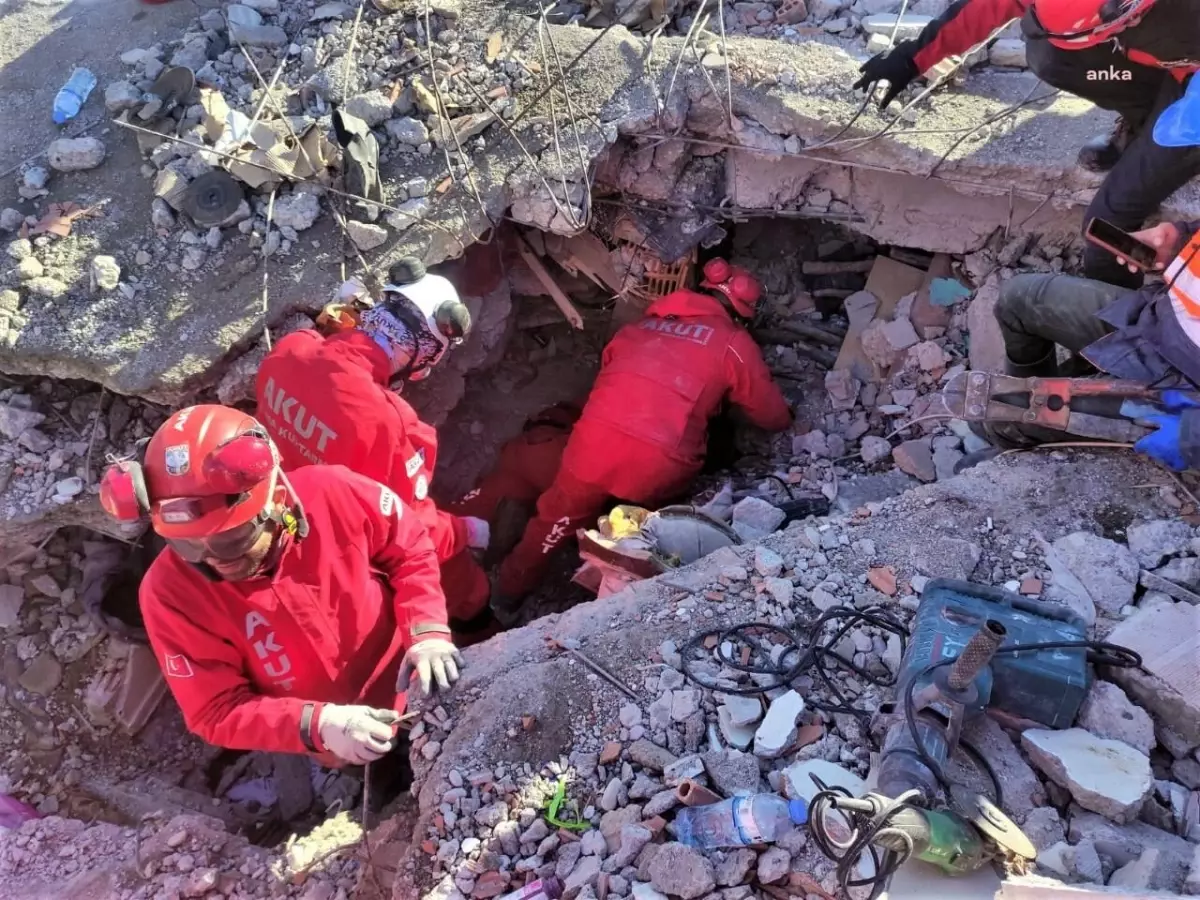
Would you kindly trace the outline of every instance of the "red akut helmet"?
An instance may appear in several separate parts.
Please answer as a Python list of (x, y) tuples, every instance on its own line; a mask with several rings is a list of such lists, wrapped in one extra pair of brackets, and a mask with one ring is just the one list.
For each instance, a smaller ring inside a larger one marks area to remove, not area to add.
[(233, 408), (216, 405), (197, 405), (175, 412), (150, 439), (141, 460), (120, 460), (107, 469), (101, 481), (100, 502), (108, 513), (119, 520), (134, 521), (148, 513), (154, 530), (166, 539), (196, 539), (215, 535), (268, 516), (280, 473), (278, 453), (265, 430), (254, 418)]
[(735, 266), (720, 258), (714, 258), (703, 266), (703, 276), (702, 287), (717, 291), (724, 295), (738, 315), (746, 319), (753, 319), (762, 288), (756, 278), (743, 268)]
[(1034, 16), (1052, 45), (1070, 49), (1080, 49), (1097, 45), (1110, 40), (1118, 33), (1135, 24), (1154, 4), (1155, 0), (1035, 0)]

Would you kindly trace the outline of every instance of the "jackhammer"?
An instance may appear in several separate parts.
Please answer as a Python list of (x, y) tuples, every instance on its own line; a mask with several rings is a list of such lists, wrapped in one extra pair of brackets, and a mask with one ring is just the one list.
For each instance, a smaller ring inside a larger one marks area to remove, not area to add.
[[(841, 888), (873, 885), (878, 893), (897, 869), (912, 857), (933, 864), (949, 875), (963, 875), (996, 861), (1021, 871), (1037, 854), (1033, 844), (1002, 811), (1002, 787), (985, 759), (963, 740), (963, 729), (992, 709), (1020, 721), (1056, 728), (1071, 726), (1091, 682), (1089, 660), (1113, 666), (1141, 665), (1139, 657), (1126, 649), (1086, 641), (1086, 625), (1066, 609), (1026, 599), (999, 589), (939, 578), (926, 585), (897, 683), (897, 704), (877, 717), (875, 725), (886, 729), (874, 790), (859, 798), (821, 784), (810, 805), (809, 829), (817, 846), (836, 863)], [(995, 799), (947, 780), (945, 768), (961, 749), (992, 779)]]

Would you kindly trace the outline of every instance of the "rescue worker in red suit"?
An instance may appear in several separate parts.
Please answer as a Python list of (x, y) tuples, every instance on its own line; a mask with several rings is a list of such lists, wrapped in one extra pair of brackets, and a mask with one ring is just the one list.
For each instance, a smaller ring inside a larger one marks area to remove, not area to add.
[[(951, 55), (962, 54), (1011, 20), (1020, 17), (1029, 68), (1045, 82), (1119, 114), (1116, 131), (1087, 143), (1079, 155), (1079, 164), (1091, 170), (1109, 172), (1085, 213), (1085, 223), (1095, 216), (1128, 231), (1137, 231), (1170, 195), (1200, 173), (1200, 147), (1162, 147), (1152, 140), (1153, 125), (1164, 109), (1182, 97), (1187, 81), (1200, 66), (1200, 0), (954, 0), (944, 13), (924, 28), (920, 35), (868, 60), (854, 88), (867, 88), (881, 80), (890, 83), (881, 105), (888, 105), (906, 85)], [(1089, 278), (1131, 288), (1141, 285), (1142, 275), (1130, 272), (1102, 248), (1086, 244), (1083, 273)]]
[(285, 472), (308, 464), (339, 464), (378, 481), (395, 491), (428, 528), (441, 566), (442, 586), (455, 632), (461, 636), (485, 632), (490, 624), (488, 579), (470, 551), (487, 549), (489, 525), (482, 517), (458, 516), (438, 509), (428, 494), (437, 459), (437, 434), (390, 385), (425, 379), (450, 346), (461, 342), (470, 331), (470, 315), (449, 280), (426, 272), (418, 259), (407, 259), (392, 268), (381, 302), (361, 314), (357, 326), (328, 337), (309, 329), (279, 339), (256, 375), (257, 415), (279, 448)]
[(592, 521), (615, 499), (653, 509), (682, 494), (703, 466), (709, 421), (728, 398), (755, 425), (773, 433), (789, 427), (793, 416), (779, 388), (774, 384), (756, 343), (738, 322), (752, 319), (761, 290), (752, 275), (717, 258), (704, 265), (702, 286), (708, 293), (680, 289), (650, 304), (644, 319), (621, 328), (602, 353), (600, 373), (568, 441), (555, 482), (538, 501), (537, 512), (517, 547), (501, 566), (494, 605), (499, 616), (509, 617), (543, 576), (550, 554), (582, 525)]
[(224, 748), (332, 756), (350, 764), (365, 764), (390, 751), (413, 671), (426, 694), (457, 681), (461, 658), (453, 645), (432, 542), (418, 517), (389, 488), (340, 466), (305, 467), (284, 475), (275, 446), (257, 420), (232, 408), (203, 404), (175, 412), (147, 443), (141, 461), (123, 460), (105, 471), (100, 500), (109, 513), (127, 522), (145, 515), (168, 546), (151, 565), (140, 587), (139, 601), (149, 639), (190, 730), (210, 743)]

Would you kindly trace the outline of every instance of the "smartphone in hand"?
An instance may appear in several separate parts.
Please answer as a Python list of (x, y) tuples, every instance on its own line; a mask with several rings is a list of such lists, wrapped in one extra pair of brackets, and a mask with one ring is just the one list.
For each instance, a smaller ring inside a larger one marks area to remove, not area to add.
[(1088, 223), (1084, 233), (1085, 238), (1090, 242), (1105, 249), (1124, 260), (1129, 264), (1143, 271), (1150, 272), (1158, 270), (1158, 249), (1135, 238), (1130, 234), (1099, 218), (1092, 218)]

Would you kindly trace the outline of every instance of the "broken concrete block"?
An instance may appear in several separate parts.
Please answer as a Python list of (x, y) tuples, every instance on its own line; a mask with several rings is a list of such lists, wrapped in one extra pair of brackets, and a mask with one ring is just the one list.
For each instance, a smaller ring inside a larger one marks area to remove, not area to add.
[(389, 234), (386, 228), (378, 225), (350, 220), (346, 224), (347, 233), (358, 249), (363, 251), (367, 251), (377, 248), (387, 241)]
[(713, 864), (697, 850), (674, 841), (662, 845), (654, 857), (649, 868), (651, 883), (655, 889), (684, 900), (694, 900), (710, 892), (716, 886)]
[(787, 516), (784, 512), (766, 501), (756, 497), (746, 497), (734, 505), (732, 515), (732, 526), (736, 533), (745, 541), (754, 541), (774, 532), (782, 523)]
[(897, 318), (890, 321), (875, 319), (862, 333), (861, 344), (864, 352), (869, 360), (879, 366), (885, 368), (890, 367), (895, 361), (897, 354), (918, 343), (920, 339), (908, 318)]
[(1144, 892), (1154, 888), (1155, 876), (1161, 865), (1161, 851), (1154, 848), (1144, 849), (1138, 859), (1122, 867), (1112, 874), (1108, 883), (1110, 887), (1122, 888), (1131, 892)]
[(890, 37), (894, 34), (896, 43), (918, 37), (924, 28), (933, 19), (928, 16), (908, 13), (902, 16), (891, 14), (881, 14), (865, 16), (859, 24), (867, 34)]
[(1129, 548), (1135, 555), (1139, 564), (1145, 569), (1153, 569), (1160, 565), (1167, 557), (1180, 553), (1187, 547), (1191, 537), (1191, 527), (1180, 519), (1163, 519), (1132, 525), (1127, 529), (1127, 541)]
[(1200, 845), (1197, 845), (1193, 853), (1193, 857), (1183, 888), (1183, 893), (1192, 896), (1200, 896)]
[(1101, 738), (1116, 740), (1133, 747), (1148, 756), (1157, 744), (1154, 734), (1154, 725), (1150, 716), (1142, 709), (1131, 702), (1121, 688), (1109, 682), (1097, 681), (1093, 685), (1081, 708), (1077, 722), (1078, 726)]
[(790, 690), (771, 703), (765, 716), (755, 734), (754, 745), (755, 754), (764, 758), (774, 758), (782, 754), (795, 738), (799, 717), (803, 714), (805, 707), (803, 698), (796, 691)]
[(1002, 38), (995, 41), (989, 49), (989, 61), (992, 65), (1025, 68), (1027, 65), (1025, 40), (1008, 38)]
[(741, 726), (750, 726), (759, 722), (762, 717), (763, 712), (761, 703), (756, 697), (740, 695), (721, 695), (720, 698), (730, 714), (730, 719), (733, 724)]
[(1021, 829), (1039, 851), (1043, 851), (1065, 840), (1065, 828), (1060, 815), (1054, 807), (1038, 807), (1030, 812), (1021, 823)]
[(898, 466), (902, 471), (927, 483), (934, 481), (938, 477), (931, 448), (931, 438), (924, 438), (902, 442), (892, 452), (893, 458)]
[(860, 446), (860, 454), (864, 462), (869, 465), (888, 459), (892, 454), (891, 443), (882, 437), (869, 435), (862, 438)]
[(702, 756), (703, 764), (715, 790), (728, 797), (740, 794), (757, 792), (760, 786), (761, 776), (758, 761), (754, 755), (734, 750), (709, 751)]
[(784, 566), (784, 560), (778, 553), (760, 545), (755, 547), (754, 560), (754, 567), (756, 572), (763, 577), (772, 577), (779, 576)]
[(52, 169), (63, 172), (83, 171), (96, 168), (103, 162), (106, 152), (105, 144), (97, 138), (91, 137), (64, 138), (53, 141), (47, 149), (47, 160)]
[(0, 585), (0, 628), (10, 628), (19, 621), (21, 609), (25, 599), (25, 591), (18, 585)]
[(1071, 877), (1072, 871), (1073, 848), (1064, 841), (1060, 840), (1055, 844), (1040, 850), (1036, 858), (1036, 862), (1040, 872), (1047, 872), (1059, 878), (1066, 879)]
[(976, 746), (993, 767), (1005, 788), (1005, 808), (1008, 813), (1019, 818), (1030, 813), (1046, 801), (1045, 793), (1041, 780), (1025, 760), (1018, 748), (996, 721), (986, 716), (980, 716), (973, 720), (964, 731), (964, 737)]
[(821, 759), (812, 759), (797, 762), (787, 767), (781, 774), (781, 782), (784, 795), (789, 799), (802, 799), (808, 801), (820, 790), (812, 779), (814, 775), (830, 788), (841, 787), (849, 791), (851, 796), (859, 796), (866, 792), (866, 782), (857, 775), (838, 765)]
[(1138, 562), (1129, 548), (1088, 532), (1079, 531), (1060, 538), (1052, 543), (1054, 551), (1084, 588), (1091, 599), (1099, 609), (1112, 615), (1118, 615), (1121, 609), (1132, 602), (1138, 579)]
[(999, 284), (995, 276), (991, 276), (976, 292), (967, 309), (967, 330), (969, 334), (969, 360), (971, 369), (992, 372), (1004, 372), (1006, 354), (1002, 336), (994, 314), (994, 308), (999, 296)]
[(1200, 591), (1200, 558), (1190, 557), (1171, 559), (1164, 565), (1154, 570), (1153, 574), (1188, 589), (1193, 592)]
[(1062, 731), (1031, 729), (1022, 734), (1022, 745), (1036, 766), (1054, 782), (1067, 789), (1081, 806), (1122, 823), (1134, 821), (1153, 789), (1153, 778), (1148, 757), (1124, 743), (1098, 738), (1078, 727)]
[(1094, 842), (1090, 840), (1079, 841), (1073, 850), (1070, 860), (1073, 875), (1080, 880), (1086, 882), (1100, 884), (1104, 884), (1104, 876), (1103, 867)]
[(1119, 625), (1107, 638), (1113, 643), (1128, 648), (1142, 655), (1145, 672), (1138, 669), (1114, 669), (1109, 677), (1121, 685), (1134, 701), (1158, 717), (1191, 746), (1200, 745), (1200, 608), (1186, 603), (1162, 603), (1138, 611)]
[(675, 787), (686, 779), (697, 779), (704, 773), (704, 765), (698, 755), (693, 754), (677, 760), (664, 768), (663, 773), (663, 779), (665, 784), (670, 787)]
[(827, 372), (824, 380), (825, 388), (830, 398), (832, 410), (839, 411), (853, 409), (856, 404), (861, 384), (850, 371), (842, 369), (832, 369)]
[(794, 596), (794, 585), (790, 579), (781, 577), (764, 578), (764, 589), (778, 605), (789, 607)]
[(729, 708), (721, 705), (718, 709), (718, 721), (721, 734), (729, 745), (739, 750), (748, 750), (753, 742), (755, 730), (752, 726), (740, 725), (733, 722)]

